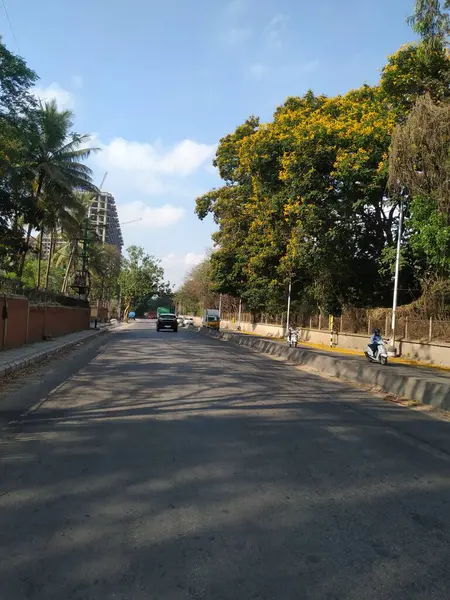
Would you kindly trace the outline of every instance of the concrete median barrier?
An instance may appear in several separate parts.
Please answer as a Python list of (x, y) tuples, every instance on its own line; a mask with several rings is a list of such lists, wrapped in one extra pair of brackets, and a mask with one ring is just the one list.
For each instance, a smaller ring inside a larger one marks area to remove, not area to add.
[(375, 364), (370, 364), (361, 358), (352, 356), (329, 354), (324, 351), (311, 350), (303, 347), (291, 348), (284, 344), (254, 336), (225, 331), (218, 332), (209, 330), (200, 330), (204, 334), (270, 355), (284, 358), (296, 365), (306, 366), (320, 373), (351, 382), (374, 386), (387, 393), (443, 409), (450, 410), (450, 377), (448, 373), (443, 373), (436, 370), (391, 363), (385, 367)]

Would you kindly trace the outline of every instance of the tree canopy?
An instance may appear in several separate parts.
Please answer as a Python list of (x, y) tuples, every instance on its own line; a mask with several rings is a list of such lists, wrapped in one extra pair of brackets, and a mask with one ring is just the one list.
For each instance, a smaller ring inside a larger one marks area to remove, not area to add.
[(157, 295), (165, 295), (170, 293), (170, 287), (164, 280), (164, 272), (157, 259), (150, 255), (146, 254), (143, 248), (134, 245), (127, 248), (127, 256), (123, 258), (119, 281), (123, 302), (125, 306), (124, 316), (127, 318), (128, 314), (132, 308), (144, 307), (152, 296)]
[[(440, 115), (449, 109), (450, 57), (446, 46), (448, 2), (442, 8), (433, 0), (417, 2), (412, 24), (422, 38), (420, 42), (405, 46), (389, 58), (378, 86), (364, 85), (343, 95), (328, 97), (310, 92), (301, 97), (289, 97), (274, 113), (273, 120), (262, 124), (254, 115), (220, 141), (214, 163), (225, 185), (196, 199), (196, 213), (201, 220), (211, 213), (218, 228), (212, 239), (216, 247), (211, 259), (212, 287), (216, 291), (242, 297), (251, 311), (279, 312), (285, 303), (288, 285), (292, 283), (293, 295), (299, 309), (317, 309), (338, 314), (343, 305), (362, 306), (387, 306), (392, 300), (392, 270), (398, 224), (398, 191), (388, 188), (389, 156), (392, 136), (398, 125), (408, 122), (418, 98), (429, 98), (429, 102), (441, 104)], [(403, 253), (401, 303), (420, 293), (421, 277), (427, 258), (426, 245), (417, 250), (425, 238), (418, 235), (419, 214), (425, 214), (417, 202), (408, 207)]]

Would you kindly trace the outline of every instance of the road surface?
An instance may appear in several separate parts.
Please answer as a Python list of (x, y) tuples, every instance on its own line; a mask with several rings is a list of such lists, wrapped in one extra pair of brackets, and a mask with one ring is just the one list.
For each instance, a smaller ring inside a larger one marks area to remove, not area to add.
[(450, 457), (401, 432), (401, 416), (395, 428), (366, 408), (374, 405), (382, 416), (382, 403), (353, 388), (305, 373), (286, 364), (212, 339), (194, 331), (156, 333), (153, 323), (135, 323), (124, 331), (110, 334), (102, 348), (64, 359), (72, 376), (63, 384), (54, 372), (34, 394), (35, 402), (55, 383), (61, 383), (40, 406), (0, 432), (1, 465), (0, 476), (0, 599), (5, 600), (398, 600), (450, 598)]

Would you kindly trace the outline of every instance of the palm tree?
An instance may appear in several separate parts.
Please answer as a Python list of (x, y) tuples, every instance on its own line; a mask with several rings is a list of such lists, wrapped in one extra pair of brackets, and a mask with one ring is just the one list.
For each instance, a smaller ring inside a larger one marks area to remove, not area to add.
[[(97, 194), (97, 188), (92, 182), (92, 170), (82, 162), (97, 148), (89, 148), (84, 145), (90, 141), (90, 136), (77, 134), (70, 131), (73, 125), (73, 112), (68, 110), (59, 111), (56, 102), (53, 100), (40, 106), (35, 128), (35, 135), (31, 142), (29, 153), (29, 166), (35, 174), (34, 197), (37, 213), (43, 210), (45, 202), (54, 201), (60, 203), (61, 210), (66, 206), (75, 191), (86, 191)], [(27, 247), (28, 249), (33, 224), (29, 223), (27, 234)], [(27, 250), (23, 254), (19, 274), (22, 273)]]
[(57, 267), (65, 266), (66, 270), (61, 292), (67, 292), (71, 272), (76, 271), (78, 259), (81, 253), (82, 241), (87, 232), (87, 260), (90, 270), (94, 275), (98, 276), (102, 275), (106, 259), (110, 252), (109, 247), (102, 244), (99, 235), (90, 228), (85, 232), (88, 215), (88, 210), (94, 198), (92, 194), (76, 192), (75, 196), (77, 201), (77, 206), (76, 210), (71, 209), (69, 215), (65, 215), (64, 222), (61, 228), (61, 232), (66, 242), (54, 253), (54, 262)]
[[(83, 211), (83, 207), (80, 202), (77, 196), (73, 194), (63, 194), (59, 195), (41, 196), (40, 207), (41, 214), (39, 247), (37, 284), (40, 288), (41, 263), (42, 259), (42, 241), (45, 233), (50, 234), (51, 241), (50, 245), (49, 260), (47, 267), (48, 272), (51, 260), (55, 245), (56, 238), (66, 232), (72, 231), (77, 227), (79, 220), (79, 214)], [(47, 271), (46, 281), (48, 282), (48, 273)]]
[[(43, 198), (42, 209), (44, 215), (41, 227), (41, 234), (45, 230), (50, 233), (50, 243), (46, 277), (45, 280), (45, 289), (48, 289), (48, 284), (51, 265), (55, 246), (56, 238), (64, 234), (75, 239), (79, 236), (79, 227), (80, 221), (85, 213), (85, 208), (76, 195), (72, 194), (67, 194), (56, 197), (47, 197)], [(40, 263), (38, 269), (38, 287), (40, 280)], [(41, 252), (38, 260), (41, 260)]]

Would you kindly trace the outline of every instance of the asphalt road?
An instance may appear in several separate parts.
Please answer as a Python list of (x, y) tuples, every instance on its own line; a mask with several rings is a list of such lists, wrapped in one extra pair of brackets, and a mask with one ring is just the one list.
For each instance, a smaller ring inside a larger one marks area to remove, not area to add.
[[(450, 599), (450, 457), (402, 432), (402, 414), (407, 421), (409, 412), (401, 407), (394, 428), (383, 417), (383, 402), (347, 386), (302, 372), (291, 366), (191, 331), (157, 334), (149, 323), (135, 323), (127, 330), (108, 335), (105, 343), (67, 357), (38, 383), (24, 380), (21, 388), (2, 400), (9, 412), (12, 400), (41, 403), (0, 433), (0, 600), (317, 600)], [(426, 432), (431, 422), (418, 415)], [(43, 398), (55, 384), (60, 384), (43, 402)]]

